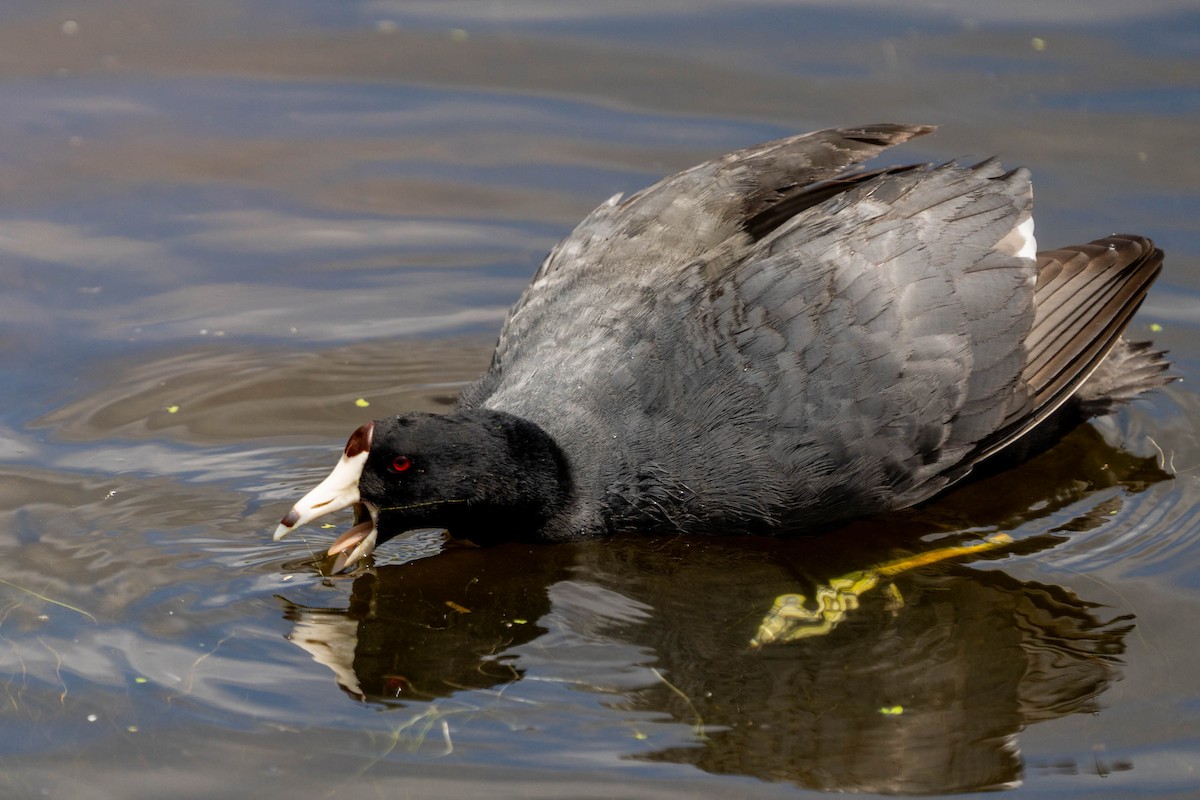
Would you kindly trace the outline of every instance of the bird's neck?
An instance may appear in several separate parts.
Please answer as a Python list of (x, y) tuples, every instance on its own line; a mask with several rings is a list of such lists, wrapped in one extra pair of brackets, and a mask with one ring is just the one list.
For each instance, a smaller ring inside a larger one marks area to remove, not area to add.
[(456, 412), (484, 427), (500, 462), (492, 465), (489, 474), (481, 477), (481, 495), (477, 508), (480, 513), (471, 527), (492, 529), (503, 538), (540, 538), (544, 529), (564, 513), (572, 497), (571, 469), (566, 456), (551, 436), (537, 424), (511, 413), (487, 408)]

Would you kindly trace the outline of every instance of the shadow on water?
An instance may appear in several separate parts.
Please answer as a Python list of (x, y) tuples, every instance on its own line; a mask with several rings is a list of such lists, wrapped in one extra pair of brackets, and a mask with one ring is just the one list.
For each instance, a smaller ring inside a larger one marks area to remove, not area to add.
[[(646, 653), (649, 677), (641, 688), (626, 692), (621, 707), (694, 728), (693, 742), (630, 755), (637, 759), (689, 764), (711, 773), (744, 775), (824, 790), (922, 793), (998, 789), (1022, 780), (1019, 733), (1033, 723), (1098, 709), (1101, 695), (1120, 677), (1125, 638), (1134, 627), (1128, 610), (1105, 608), (1060, 586), (1018, 579), (999, 567), (1006, 560), (1038, 558), (1113, 517), (1126, 497), (1168, 477), (1156, 463), (1109, 447), (1092, 427), (1085, 427), (1017, 473), (1003, 473), (970, 485), (920, 510), (862, 522), (825, 536), (784, 540), (738, 537), (638, 538), (546, 546), (510, 544), (481, 549), (454, 544), (432, 557), (366, 571), (356, 578), (346, 607), (308, 608), (283, 600), (293, 642), (334, 672), (339, 687), (352, 698), (392, 706), (416, 706), (469, 690), (503, 687), (526, 677), (523, 659), (551, 630), (555, 597), (590, 589), (592, 612), (577, 623), (618, 644)], [(810, 597), (842, 576), (949, 545), (972, 542), (1002, 529), (1015, 539), (968, 564), (971, 556), (901, 570), (867, 590), (828, 631), (786, 644), (750, 645), (777, 596), (799, 591)], [(955, 527), (969, 510), (974, 528)], [(607, 688), (584, 683), (580, 688), (603, 693)]]

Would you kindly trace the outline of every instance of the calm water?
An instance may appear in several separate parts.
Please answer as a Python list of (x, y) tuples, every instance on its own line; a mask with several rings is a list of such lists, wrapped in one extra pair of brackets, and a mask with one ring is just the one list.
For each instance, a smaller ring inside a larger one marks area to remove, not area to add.
[[(1200, 400), (1193, 388), (1200, 365), (1200, 16), (1191, 2), (1099, 3), (1006, 3), (813, 3), (596, 3), (213, 0), (203, 3), (25, 0), (0, 6), (0, 545), (0, 795), (7, 797), (795, 797), (823, 791), (941, 793), (1012, 787), (1026, 797), (1193, 797), (1200, 788), (1200, 511)], [(935, 160), (996, 154), (1034, 168), (1043, 245), (1085, 241), (1119, 229), (1152, 235), (1168, 253), (1167, 270), (1130, 330), (1171, 350), (1181, 382), (1079, 432), (1034, 463), (961, 490), (931, 506), (810, 540), (637, 540), (547, 547), (446, 548), (435, 531), (384, 546), (372, 570), (324, 579), (312, 563), (334, 532), (314, 527), (276, 546), (268, 535), (284, 510), (330, 467), (347, 435), (364, 419), (402, 409), (440, 410), (484, 366), (500, 319), (548, 248), (599, 201), (726, 150), (804, 129), (875, 121), (937, 122), (943, 131), (906, 147), (895, 159)], [(1016, 541), (979, 559), (911, 568), (861, 593), (861, 607), (820, 636), (755, 650), (749, 644), (778, 595), (809, 594), (839, 576), (1000, 531)]]

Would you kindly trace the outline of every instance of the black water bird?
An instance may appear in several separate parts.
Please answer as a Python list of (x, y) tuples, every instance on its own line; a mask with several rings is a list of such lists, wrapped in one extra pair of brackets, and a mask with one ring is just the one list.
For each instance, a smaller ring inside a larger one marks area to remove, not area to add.
[(505, 320), (490, 367), (444, 416), (413, 412), (368, 423), (354, 431), (334, 472), (288, 511), (274, 537), (335, 510), (353, 506), (359, 522), (329, 548), (338, 569), (359, 561), (386, 539), (412, 528), (441, 527), (478, 541), (500, 538), (562, 540), (629, 530), (684, 533), (805, 530), (925, 501), (994, 456), (1040, 448), (1076, 424), (1169, 380), (1162, 354), (1120, 337), (1161, 268), (1162, 254), (1146, 237), (1122, 235), (1039, 253), (1034, 240), (1029, 173), (988, 160), (976, 165), (914, 165), (865, 170), (855, 167), (884, 149), (932, 131), (932, 126), (881, 124), (815, 132), (736, 151), (676, 174), (627, 198), (616, 195), (594, 211), (549, 254)]

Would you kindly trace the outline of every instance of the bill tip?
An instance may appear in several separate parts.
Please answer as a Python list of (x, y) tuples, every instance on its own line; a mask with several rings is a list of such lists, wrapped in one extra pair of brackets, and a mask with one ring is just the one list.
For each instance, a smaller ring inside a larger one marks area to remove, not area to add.
[(289, 525), (286, 518), (280, 523), (275, 530), (273, 536), (273, 541), (279, 541), (292, 531), (293, 527)]

